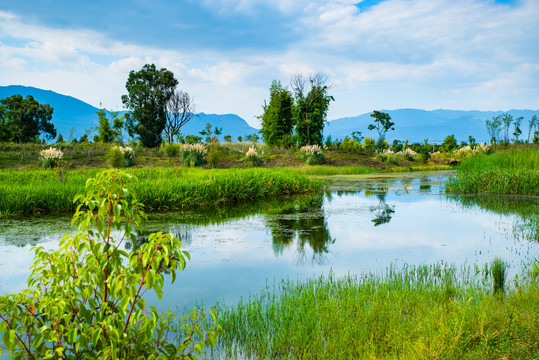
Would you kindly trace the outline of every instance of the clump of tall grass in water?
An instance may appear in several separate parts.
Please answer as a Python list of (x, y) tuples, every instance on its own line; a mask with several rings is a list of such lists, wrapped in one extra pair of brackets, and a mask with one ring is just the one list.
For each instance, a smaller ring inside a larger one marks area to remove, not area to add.
[(507, 271), (507, 265), (501, 258), (496, 258), (491, 265), (491, 273), (493, 281), (493, 292), (496, 294), (505, 294), (505, 286)]
[(474, 193), (497, 194), (524, 195), (539, 196), (539, 147), (534, 145), (522, 147), (516, 147), (487, 156), (466, 158), (459, 165), (456, 178), (448, 183), (446, 191), (468, 194)]
[(473, 270), (466, 269), (458, 270), (452, 266), (443, 265), (415, 266), (399, 269), (391, 268), (383, 275), (370, 274), (337, 278), (332, 275), (296, 282), (285, 280), (221, 313), (219, 319), (223, 329), (222, 345), (232, 357), (240, 355), (249, 358), (294, 359), (308, 358), (361, 359), (400, 358), (411, 359), (509, 358), (534, 359), (539, 350), (539, 316), (539, 287), (530, 283), (509, 292), (505, 298), (493, 297), (488, 283), (473, 275)]

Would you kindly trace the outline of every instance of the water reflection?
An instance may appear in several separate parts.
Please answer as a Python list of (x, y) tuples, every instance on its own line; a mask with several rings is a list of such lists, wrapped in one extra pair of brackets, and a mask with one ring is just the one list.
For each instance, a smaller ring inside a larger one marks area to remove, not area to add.
[(311, 249), (312, 253), (311, 260), (317, 263), (322, 263), (325, 261), (324, 254), (328, 253), (328, 246), (334, 243), (335, 239), (331, 237), (323, 207), (324, 199), (321, 194), (320, 196), (310, 198), (308, 202), (295, 203), (286, 208), (281, 209), (277, 214), (266, 215), (266, 222), (272, 236), (272, 243), (274, 254), (277, 256), (282, 255), (284, 250), (297, 241), (297, 263), (303, 263), (307, 261), (308, 255), (307, 246)]

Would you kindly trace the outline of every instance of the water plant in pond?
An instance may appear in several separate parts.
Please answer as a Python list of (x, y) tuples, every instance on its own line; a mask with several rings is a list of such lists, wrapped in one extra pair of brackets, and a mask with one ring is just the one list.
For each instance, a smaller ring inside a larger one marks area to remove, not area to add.
[[(149, 235), (148, 242), (128, 254), (121, 246), (128, 240), (134, 241), (145, 217), (142, 206), (125, 186), (131, 176), (115, 170), (100, 173), (87, 181), (86, 195), (76, 196), (77, 210), (73, 219), (78, 231), (75, 235), (64, 235), (57, 250), (46, 251), (41, 247), (34, 248), (35, 256), (28, 283), (29, 288), (19, 293), (0, 297), (0, 330), (3, 334), (2, 341), (13, 359), (62, 358), (94, 358), (98, 359), (159, 358), (175, 359), (192, 358), (193, 354), (201, 352), (205, 344), (215, 345), (219, 330), (214, 309), (210, 311), (214, 324), (202, 332), (198, 324), (207, 315), (195, 308), (179, 322), (172, 313), (161, 314), (154, 308), (147, 308), (143, 295), (151, 290), (161, 299), (164, 280), (163, 272), (167, 270), (173, 283), (177, 273), (185, 268), (190, 253), (182, 250), (179, 238), (159, 232)], [(117, 231), (121, 234), (112, 236)]]
[(493, 282), (493, 292), (498, 293), (505, 294), (505, 285), (507, 273), (507, 265), (501, 258), (497, 258), (492, 262), (490, 271), (492, 276)]
[(218, 317), (224, 329), (222, 343), (232, 357), (287, 359), (320, 358), (345, 359), (379, 359), (384, 358), (423, 359), (495, 359), (504, 358), (535, 359), (539, 349), (539, 319), (536, 315), (539, 310), (539, 287), (532, 283), (523, 284), (503, 298), (492, 296), (489, 286), (479, 277), (474, 277), (472, 268), (457, 270), (454, 266), (436, 265), (406, 266), (400, 269), (389, 268), (385, 274), (350, 275), (338, 278), (332, 275), (301, 281), (283, 280), (272, 287), (268, 287), (259, 295), (255, 295), (231, 308), (222, 310)]

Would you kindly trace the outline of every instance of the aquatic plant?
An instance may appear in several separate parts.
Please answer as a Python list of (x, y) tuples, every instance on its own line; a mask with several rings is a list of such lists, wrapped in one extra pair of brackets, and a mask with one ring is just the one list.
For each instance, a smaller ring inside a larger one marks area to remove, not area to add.
[(172, 235), (159, 232), (149, 235), (148, 241), (130, 254), (123, 250), (122, 244), (127, 241), (136, 241), (136, 231), (140, 232), (145, 215), (141, 205), (125, 186), (132, 176), (113, 169), (99, 174), (86, 182), (86, 194), (75, 197), (78, 206), (73, 221), (79, 231), (74, 235), (67, 234), (62, 239), (58, 250), (47, 251), (41, 247), (34, 248), (35, 257), (28, 283), (30, 289), (0, 297), (0, 330), (3, 334), (2, 341), (13, 359), (62, 358), (91, 358), (106, 359), (149, 358), (190, 359), (207, 344), (214, 347), (219, 331), (214, 310), (209, 311), (215, 324), (202, 333), (198, 323), (207, 316), (196, 308), (178, 322), (172, 313), (160, 314), (154, 307), (148, 308), (143, 297), (148, 290), (153, 291), (161, 300), (164, 283), (163, 271), (170, 273), (171, 281), (175, 281), (177, 272), (182, 271), (190, 257), (188, 252), (181, 250), (181, 241)]
[(493, 292), (498, 293), (505, 294), (505, 286), (507, 271), (507, 264), (501, 258), (497, 258), (492, 262), (490, 272), (492, 276), (493, 282)]

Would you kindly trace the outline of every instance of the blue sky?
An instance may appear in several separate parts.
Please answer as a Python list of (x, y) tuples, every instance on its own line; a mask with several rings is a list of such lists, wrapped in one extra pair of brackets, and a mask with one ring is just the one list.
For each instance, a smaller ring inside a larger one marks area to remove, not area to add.
[(0, 0), (0, 85), (20, 84), (48, 89), (76, 97), (95, 106), (103, 105), (112, 109), (121, 109), (121, 95), (125, 94), (125, 82), (130, 70), (138, 70), (147, 62), (172, 70), (180, 82), (180, 88), (194, 96), (198, 111), (209, 113), (236, 113), (255, 126), (272, 80), (276, 79), (287, 85), (291, 74), (325, 72), (334, 86), (331, 91), (336, 100), (331, 106), (328, 119), (357, 115), (377, 109), (394, 109), (398, 108), (504, 110), (515, 108), (539, 109), (539, 0), (333, 0), (179, 0), (127, 1), (103, 0), (83, 1), (62, 0), (18, 1)]

